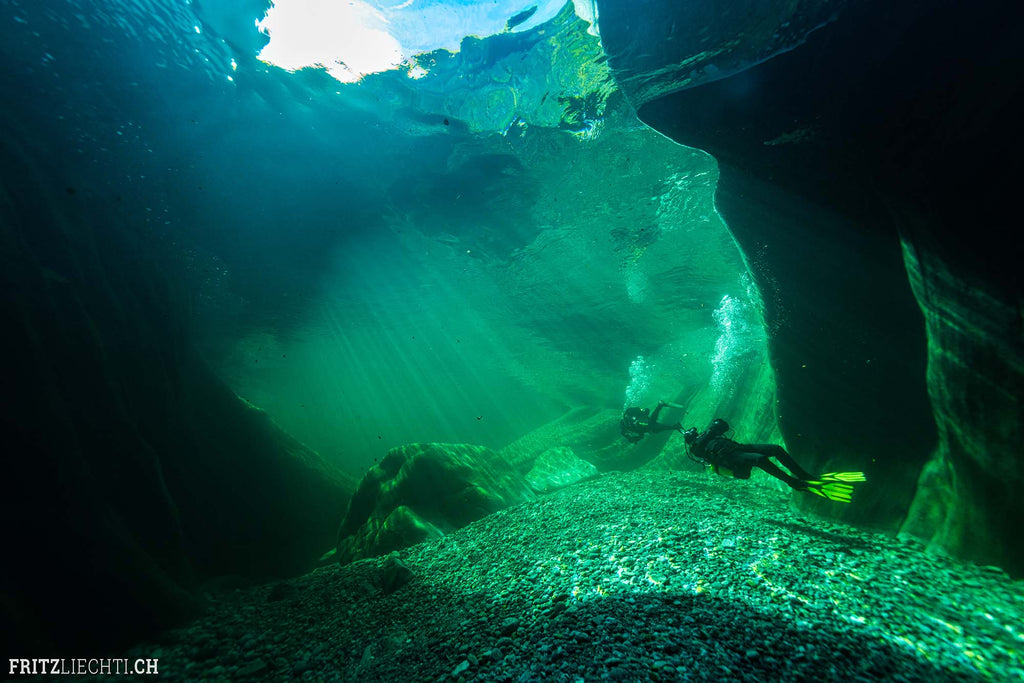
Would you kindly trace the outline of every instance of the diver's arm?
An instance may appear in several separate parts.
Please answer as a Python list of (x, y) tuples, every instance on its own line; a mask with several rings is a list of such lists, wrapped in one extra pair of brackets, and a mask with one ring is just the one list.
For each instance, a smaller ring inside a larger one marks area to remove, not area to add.
[(656, 423), (659, 412), (665, 407), (677, 409), (684, 409), (685, 406), (673, 403), (663, 401), (659, 401), (657, 406), (651, 416), (651, 421)]

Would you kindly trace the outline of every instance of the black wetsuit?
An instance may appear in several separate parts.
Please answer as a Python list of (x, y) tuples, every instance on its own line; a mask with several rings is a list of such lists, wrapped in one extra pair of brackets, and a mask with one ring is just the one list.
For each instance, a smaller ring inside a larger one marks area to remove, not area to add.
[[(696, 437), (690, 447), (694, 456), (718, 469), (723, 468), (728, 469), (734, 477), (741, 479), (749, 479), (753, 467), (758, 467), (770, 475), (783, 481), (792, 488), (802, 490), (806, 488), (806, 481), (812, 480), (813, 476), (801, 467), (784, 448), (774, 444), (743, 444), (707, 431)], [(793, 474), (785, 472), (771, 461), (772, 456), (776, 459)]]
[(628, 441), (635, 443), (641, 440), (645, 434), (674, 430), (683, 430), (680, 422), (670, 425), (661, 424), (657, 422), (658, 415), (665, 404), (659, 404), (652, 414), (647, 408), (631, 407), (626, 410), (620, 422), (620, 432)]

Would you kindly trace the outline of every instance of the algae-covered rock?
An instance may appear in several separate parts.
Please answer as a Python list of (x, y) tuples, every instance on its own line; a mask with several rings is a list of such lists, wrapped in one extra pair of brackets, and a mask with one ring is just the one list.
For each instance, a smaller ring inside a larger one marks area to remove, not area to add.
[(427, 444), (408, 444), (391, 449), (378, 464), (367, 472), (352, 499), (338, 534), (338, 561), (343, 564), (359, 559), (385, 554), (444, 534), (510, 505), (532, 499), (534, 495), (523, 476), (488, 448), (464, 444)]
[(526, 481), (535, 492), (542, 493), (547, 493), (598, 475), (597, 468), (592, 464), (576, 456), (572, 449), (563, 446), (548, 449), (537, 458), (532, 469), (526, 474)]

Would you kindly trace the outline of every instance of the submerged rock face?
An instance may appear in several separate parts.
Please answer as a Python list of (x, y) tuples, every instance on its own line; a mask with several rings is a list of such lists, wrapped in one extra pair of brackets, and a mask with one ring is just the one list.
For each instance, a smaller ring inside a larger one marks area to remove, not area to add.
[(848, 0), (762, 0), (755, 4), (742, 0), (693, 0), (686, 2), (642, 2), (642, 11), (638, 11), (638, 3), (625, 0), (598, 0), (600, 32), (614, 69), (616, 81), (636, 107), (674, 92), (731, 76), (803, 43), (811, 32), (835, 19)]
[(380, 462), (367, 472), (350, 501), (348, 510), (338, 532), (337, 560), (343, 564), (359, 559), (382, 555), (444, 534), (506, 507), (535, 497), (523, 476), (491, 450), (484, 447), (464, 444), (410, 444), (390, 449)]
[(526, 475), (526, 479), (531, 488), (538, 493), (548, 493), (572, 484), (597, 476), (598, 472), (594, 465), (576, 456), (570, 448), (562, 446), (548, 449), (539, 456), (530, 470)]
[(911, 284), (925, 314), (929, 342), (928, 387), (940, 434), (936, 455), (921, 475), (917, 494), (901, 530), (925, 539), (936, 547), (949, 549), (987, 563), (1004, 563), (1014, 567), (1024, 567), (1024, 549), (1009, 540), (1018, 537), (1022, 510), (1018, 491), (1024, 479), (1020, 458), (1023, 435), (1021, 398), (1024, 394), (1024, 340), (1020, 334), (1021, 308), (1012, 306), (988, 284), (976, 282), (969, 286), (936, 255), (907, 246), (905, 253)]
[(657, 453), (660, 445), (650, 454), (646, 453), (640, 458), (630, 459), (626, 448), (627, 444), (619, 434), (618, 422), (622, 414), (618, 410), (578, 407), (524, 435), (501, 450), (501, 458), (510, 463), (519, 471), (525, 473), (530, 471), (543, 453), (554, 447), (570, 449), (575, 456), (595, 466), (599, 472), (615, 469), (632, 469)]
[[(305, 572), (332, 541), (334, 526), (352, 488), (350, 481), (274, 426), (267, 416), (235, 396), (188, 347), (180, 309), (162, 258), (118, 216), (71, 187), (65, 188), (39, 154), (4, 143), (0, 195), (0, 306), (8, 348), (18, 352), (3, 374), (4, 410), (0, 412), (5, 454), (2, 509), (8, 553), (0, 573), (0, 640), (25, 652), (61, 654), (72, 648), (100, 647), (137, 638), (174, 623), (195, 609), (199, 582), (225, 573), (260, 578)], [(5, 129), (5, 140), (29, 139)]]
[[(1020, 451), (1021, 323), (1020, 242), (1004, 240), (1005, 217), (1018, 214), (1014, 181), (1021, 176), (1024, 147), (1018, 121), (1024, 89), (1014, 40), (1024, 26), (1024, 12), (994, 1), (895, 6), (875, 0), (846, 4), (833, 20), (807, 35), (804, 44), (731, 76), (645, 103), (647, 97), (667, 92), (672, 78), (680, 89), (693, 85), (692, 64), (714, 63), (702, 46), (673, 39), (671, 18), (637, 31), (624, 0), (599, 0), (602, 34), (613, 71), (636, 83), (657, 82), (657, 89), (631, 88), (642, 119), (679, 142), (710, 151), (721, 163), (718, 203), (764, 292), (773, 364), (777, 373), (779, 425), (793, 453), (811, 466), (865, 469), (871, 482), (844, 515), (893, 529), (902, 528), (948, 549), (1023, 573), (1024, 556), (1012, 536), (1013, 521), (1024, 518), (1022, 503), (1007, 493), (1024, 475), (1024, 461), (1003, 454)], [(637, 69), (632, 56), (651, 44), (661, 45), (660, 72), (648, 63)]]

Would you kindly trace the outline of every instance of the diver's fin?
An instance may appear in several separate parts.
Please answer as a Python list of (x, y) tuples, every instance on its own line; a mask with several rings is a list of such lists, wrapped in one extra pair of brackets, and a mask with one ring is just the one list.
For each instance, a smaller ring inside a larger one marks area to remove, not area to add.
[(849, 484), (832, 481), (807, 481), (807, 487), (804, 491), (838, 502), (851, 503), (852, 499), (853, 486)]
[(834, 472), (832, 473), (822, 474), (819, 479), (824, 482), (863, 482), (867, 480), (863, 472)]

